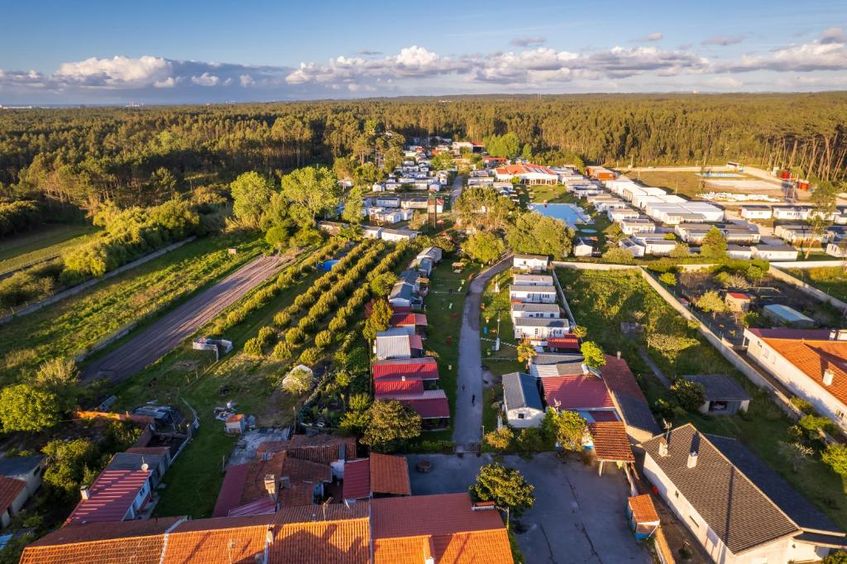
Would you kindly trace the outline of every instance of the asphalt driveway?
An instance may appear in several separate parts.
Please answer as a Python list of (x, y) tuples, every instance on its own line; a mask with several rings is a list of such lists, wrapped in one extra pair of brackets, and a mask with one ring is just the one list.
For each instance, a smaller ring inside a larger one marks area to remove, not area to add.
[[(610, 564), (622, 562), (651, 563), (650, 553), (637, 544), (627, 526), (625, 511), (628, 488), (624, 474), (613, 467), (605, 467), (603, 476), (598, 476), (595, 468), (587, 466), (578, 461), (561, 462), (553, 453), (543, 453), (528, 460), (515, 456), (502, 457), (506, 466), (517, 468), (535, 487), (536, 501), (534, 507), (518, 519), (524, 532), (517, 535), (518, 542), (527, 563), (597, 563)], [(491, 455), (417, 455), (409, 457), (412, 490), (414, 495), (467, 491), (481, 466), (494, 460)], [(415, 463), (422, 458), (434, 462), (431, 473), (422, 474), (415, 471)]]

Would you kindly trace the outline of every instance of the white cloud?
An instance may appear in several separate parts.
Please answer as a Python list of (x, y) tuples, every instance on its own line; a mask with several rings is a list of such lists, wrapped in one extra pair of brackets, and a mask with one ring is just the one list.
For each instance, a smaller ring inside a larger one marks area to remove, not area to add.
[(171, 71), (171, 63), (162, 57), (144, 56), (137, 58), (130, 58), (122, 56), (116, 56), (110, 59), (99, 59), (94, 57), (78, 62), (63, 63), (54, 75), (54, 79), (94, 86), (119, 87), (148, 86), (167, 79)]
[(662, 39), (663, 39), (663, 33), (659, 32), (652, 32), (645, 36), (644, 40), (653, 42), (654, 41), (658, 41)]
[(822, 32), (821, 36), (820, 43), (825, 44), (842, 44), (847, 43), (847, 37), (841, 27), (830, 27)]
[(191, 82), (197, 85), (207, 87), (213, 87), (218, 85), (221, 81), (220, 77), (219, 77), (208, 72), (205, 72), (200, 75), (191, 77)]
[(243, 74), (239, 76), (239, 82), (241, 86), (246, 88), (254, 85), (255, 81), (250, 74)]
[(744, 72), (760, 70), (767, 70), (779, 72), (847, 71), (847, 43), (834, 41), (830, 35), (812, 43), (807, 43), (780, 48), (763, 55), (754, 54), (742, 56), (739, 61), (726, 64), (716, 69), (725, 72)]

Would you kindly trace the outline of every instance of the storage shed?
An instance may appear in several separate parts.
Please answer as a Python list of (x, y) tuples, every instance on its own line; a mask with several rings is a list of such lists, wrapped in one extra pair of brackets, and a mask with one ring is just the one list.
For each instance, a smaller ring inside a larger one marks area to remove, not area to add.
[(536, 378), (526, 373), (513, 372), (503, 375), (502, 380), (504, 399), (504, 409), (509, 425), (518, 428), (535, 427), (540, 426), (544, 418), (544, 409), (538, 389)]
[(741, 385), (731, 376), (722, 374), (712, 374), (708, 375), (696, 375), (684, 376), (688, 380), (700, 384), (704, 387), (706, 401), (698, 409), (702, 414), (715, 415), (734, 414), (747, 411), (751, 398)]
[(798, 328), (813, 328), (816, 324), (814, 320), (790, 307), (782, 304), (770, 304), (763, 307), (763, 312), (765, 316), (772, 321), (781, 325)]

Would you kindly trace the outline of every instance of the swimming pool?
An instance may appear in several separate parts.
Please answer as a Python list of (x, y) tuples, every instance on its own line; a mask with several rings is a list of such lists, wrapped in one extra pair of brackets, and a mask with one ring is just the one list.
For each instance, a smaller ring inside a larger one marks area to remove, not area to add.
[(551, 203), (547, 204), (529, 204), (529, 209), (543, 215), (564, 221), (571, 227), (581, 224), (590, 223), (590, 219), (583, 209), (573, 204), (557, 203)]

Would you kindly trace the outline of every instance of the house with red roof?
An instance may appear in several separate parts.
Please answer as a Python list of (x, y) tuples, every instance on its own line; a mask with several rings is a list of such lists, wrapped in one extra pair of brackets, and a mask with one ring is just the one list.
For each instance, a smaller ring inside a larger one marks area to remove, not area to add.
[(510, 182), (517, 178), (522, 184), (533, 185), (550, 185), (559, 183), (559, 175), (549, 167), (526, 163), (528, 164), (515, 164), (507, 165), (495, 168), (495, 174), (498, 181)]
[(395, 380), (418, 380), (430, 382), (435, 382), (439, 380), (439, 372), (436, 359), (432, 357), (419, 357), (421, 358), (399, 359), (390, 359), (377, 361), (372, 364), (372, 372), (374, 380), (386, 381)]
[(411, 393), (397, 393), (383, 394), (375, 399), (380, 400), (396, 400), (418, 413), (422, 419), (422, 425), (425, 430), (431, 430), (443, 428), (449, 424), (450, 414), (449, 403), (445, 392), (441, 389), (435, 389)]
[(840, 330), (794, 329), (779, 328), (775, 329), (746, 329), (744, 333), (744, 344), (748, 356), (795, 395), (811, 403), (815, 410), (829, 418), (843, 430), (847, 430), (847, 332)]
[(136, 519), (140, 517), (145, 507), (151, 501), (151, 477), (153, 473), (150, 468), (128, 469), (110, 469), (106, 467), (90, 486), (82, 486), (81, 491), (81, 499), (69, 517), (65, 521), (66, 525), (123, 521)]
[(411, 495), (410, 480), (407, 459), (402, 456), (388, 455), (372, 452), (369, 458), (358, 459), (346, 462), (344, 466), (343, 485), (343, 500), (350, 501), (383, 497)]
[(394, 313), (391, 318), (389, 323), (390, 327), (408, 328), (410, 333), (421, 335), (425, 333), (428, 324), (426, 315), (422, 313), (404, 312)]

